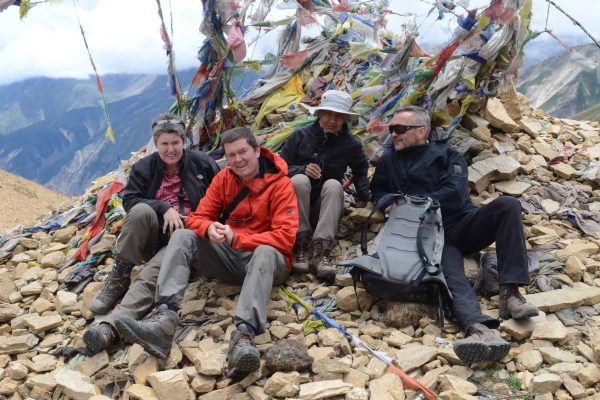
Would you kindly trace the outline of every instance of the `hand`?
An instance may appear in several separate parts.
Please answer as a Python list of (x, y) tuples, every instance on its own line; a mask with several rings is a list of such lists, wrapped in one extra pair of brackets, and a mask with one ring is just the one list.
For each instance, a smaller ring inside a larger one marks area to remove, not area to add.
[(174, 208), (170, 208), (170, 209), (166, 211), (163, 215), (164, 224), (163, 225), (163, 234), (167, 234), (170, 236), (175, 230), (184, 228), (184, 222), (185, 216), (180, 215)]
[(309, 178), (316, 179), (320, 179), (321, 177), (321, 169), (319, 165), (314, 163), (310, 163), (306, 165), (305, 164), (304, 172)]
[(210, 241), (217, 243), (226, 243), (231, 245), (233, 241), (234, 236), (234, 232), (229, 225), (224, 225), (220, 223), (215, 221), (208, 227), (207, 231), (207, 235)]

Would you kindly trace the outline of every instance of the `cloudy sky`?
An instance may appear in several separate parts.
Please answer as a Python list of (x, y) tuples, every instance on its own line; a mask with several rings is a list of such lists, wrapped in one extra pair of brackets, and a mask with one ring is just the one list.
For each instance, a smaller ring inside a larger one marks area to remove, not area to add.
[[(86, 78), (92, 71), (79, 29), (72, 0), (65, 0), (54, 4), (43, 3), (34, 7), (23, 21), (19, 20), (18, 7), (12, 6), (0, 14), (0, 85), (38, 76)], [(159, 33), (159, 21), (156, 2), (151, 0), (81, 0), (76, 2), (82, 24), (95, 61), (101, 74), (114, 73), (164, 73), (166, 60)], [(173, 40), (178, 68), (197, 67), (196, 53), (203, 40), (198, 29), (202, 16), (201, 0), (171, 0), (174, 32)], [(391, 0), (391, 9), (400, 13), (414, 13), (420, 26), (420, 42), (441, 43), (448, 38), (455, 25), (455, 19), (447, 17), (441, 21), (436, 21), (435, 16), (427, 16), (430, 6), (423, 1), (409, 0)], [(600, 14), (600, 2), (585, 0), (554, 0), (565, 10), (581, 22), (596, 38), (600, 38), (600, 24), (597, 19)], [(548, 26), (560, 37), (571, 44), (578, 44), (589, 40), (584, 37), (577, 38), (582, 32), (553, 7), (550, 12)], [(260, 58), (265, 51), (274, 49), (277, 36), (276, 32), (271, 32), (258, 41), (256, 50), (249, 48), (248, 57)], [(534, 0), (533, 30), (542, 30), (546, 21), (547, 2), (542, 0)], [(387, 28), (400, 26), (405, 18), (397, 16), (391, 16)], [(485, 6), (490, 1), (480, 0), (470, 0), (470, 7)], [(169, 1), (161, 0), (166, 19), (169, 25)], [(291, 11), (277, 11), (279, 17)]]

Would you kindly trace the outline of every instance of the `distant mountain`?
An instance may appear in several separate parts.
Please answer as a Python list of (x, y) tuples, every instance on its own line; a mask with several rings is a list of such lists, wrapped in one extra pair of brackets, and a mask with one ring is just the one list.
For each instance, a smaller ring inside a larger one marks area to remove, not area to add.
[(595, 67), (584, 60), (580, 60), (572, 53), (564, 52), (541, 63), (528, 68), (521, 76), (517, 89), (528, 97), (532, 106), (543, 109), (546, 113), (558, 117), (570, 117), (600, 103), (600, 66), (600, 49), (592, 44), (575, 47), (579, 53), (597, 64)]
[[(117, 147), (105, 140), (106, 122), (100, 103), (94, 78), (86, 80), (37, 78), (0, 87), (0, 168), (45, 185), (59, 192), (72, 195), (81, 194), (92, 180), (116, 168), (118, 156), (122, 159), (128, 159), (131, 151), (136, 151), (150, 139), (149, 125), (152, 118), (160, 112), (164, 112), (174, 103), (165, 76), (155, 75), (106, 75), (103, 79), (113, 129), (117, 138)], [(245, 76), (235, 77), (232, 84), (234, 90), (244, 92), (259, 76), (249, 71)], [(181, 83), (190, 82), (194, 70), (180, 72)]]
[(573, 116), (574, 119), (586, 121), (596, 121), (600, 122), (600, 103), (585, 110), (584, 111)]

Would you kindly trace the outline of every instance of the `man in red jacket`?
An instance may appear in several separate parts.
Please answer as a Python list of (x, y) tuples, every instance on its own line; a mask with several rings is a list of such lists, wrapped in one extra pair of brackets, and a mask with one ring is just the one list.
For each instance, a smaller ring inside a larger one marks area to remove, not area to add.
[(254, 335), (266, 331), (266, 306), (273, 285), (278, 285), (286, 281), (293, 258), (292, 250), (298, 229), (297, 202), (293, 186), (287, 175), (287, 165), (285, 161), (265, 148), (259, 147), (249, 128), (235, 128), (223, 133), (221, 141), (229, 166), (216, 175), (196, 211), (188, 216), (185, 223), (187, 229), (175, 231), (170, 240), (161, 265), (155, 299), (158, 307), (140, 322), (126, 315), (117, 319), (116, 326), (121, 336), (129, 341), (141, 344), (149, 353), (164, 359), (169, 353), (179, 318), (177, 314), (192, 268), (204, 275), (227, 281), (242, 283), (242, 289), (235, 310), (236, 329), (232, 333), (228, 356), (229, 376), (238, 379), (259, 368), (259, 353), (253, 342)]

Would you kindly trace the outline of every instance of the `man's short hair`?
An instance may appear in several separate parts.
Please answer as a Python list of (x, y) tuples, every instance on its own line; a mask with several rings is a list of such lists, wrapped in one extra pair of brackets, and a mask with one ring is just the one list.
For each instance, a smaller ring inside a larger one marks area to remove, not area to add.
[(234, 142), (240, 139), (245, 139), (248, 144), (254, 149), (256, 149), (259, 147), (257, 141), (255, 137), (249, 128), (245, 127), (238, 127), (227, 130), (223, 133), (221, 137), (221, 145), (224, 152), (224, 145), (230, 143)]
[(151, 125), (151, 129), (153, 136), (153, 140), (156, 142), (162, 133), (174, 133), (180, 136), (184, 142), (186, 142), (185, 129), (185, 124), (181, 118), (171, 113), (162, 113), (153, 119)]
[(402, 106), (397, 109), (395, 113), (408, 112), (412, 113), (414, 121), (412, 122), (416, 125), (421, 125), (426, 127), (428, 136), (431, 128), (431, 119), (429, 113), (425, 109), (421, 107), (408, 105), (409, 106)]

